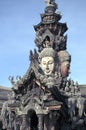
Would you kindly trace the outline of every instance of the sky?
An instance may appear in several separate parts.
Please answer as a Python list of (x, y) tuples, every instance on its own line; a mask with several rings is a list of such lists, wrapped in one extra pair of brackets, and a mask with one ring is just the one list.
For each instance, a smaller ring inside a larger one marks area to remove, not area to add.
[[(17, 75), (23, 76), (26, 72), (28, 68), (30, 63), (29, 58), (29, 52), (30, 50), (34, 50), (34, 48), (36, 48), (34, 41), (35, 39), (36, 33), (34, 30), (33, 26), (38, 24), (41, 20), (40, 14), (45, 12), (44, 11), (45, 7), (45, 3), (44, 0), (0, 0), (0, 85), (3, 86), (8, 87), (12, 87), (12, 86), (8, 78), (10, 76), (14, 76), (16, 80)], [(72, 59), (71, 64), (70, 70), (71, 68), (71, 73), (68, 78), (72, 78), (76, 83), (77, 80), (79, 84), (86, 84), (86, 0), (71, 0), (73, 1), (65, 0), (56, 0), (56, 3), (58, 3), (58, 10), (56, 10), (61, 12), (62, 17), (63, 18), (59, 21), (64, 23), (66, 22), (68, 27), (68, 31), (65, 33), (68, 35), (67, 44), (67, 50), (71, 55)]]

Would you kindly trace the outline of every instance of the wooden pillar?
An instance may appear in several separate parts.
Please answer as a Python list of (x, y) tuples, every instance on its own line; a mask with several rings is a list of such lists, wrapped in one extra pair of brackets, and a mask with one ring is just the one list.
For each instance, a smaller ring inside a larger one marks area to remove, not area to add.
[(31, 130), (30, 127), (30, 119), (28, 123), (27, 121), (27, 115), (22, 115), (22, 123), (20, 129), (21, 130)]
[(28, 123), (28, 130), (31, 130), (31, 118), (29, 116)]
[(38, 117), (38, 130), (44, 130), (44, 115), (42, 114), (37, 115)]

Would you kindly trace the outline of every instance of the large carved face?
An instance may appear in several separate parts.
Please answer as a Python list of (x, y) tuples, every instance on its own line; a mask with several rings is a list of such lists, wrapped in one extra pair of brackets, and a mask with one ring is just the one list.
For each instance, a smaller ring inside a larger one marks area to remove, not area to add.
[(70, 63), (67, 61), (63, 61), (65, 62), (61, 63), (60, 70), (62, 77), (64, 78), (68, 76), (70, 72)]
[(54, 62), (54, 58), (52, 57), (46, 56), (48, 57), (43, 57), (41, 60), (41, 67), (45, 75), (51, 75), (53, 73), (55, 64)]

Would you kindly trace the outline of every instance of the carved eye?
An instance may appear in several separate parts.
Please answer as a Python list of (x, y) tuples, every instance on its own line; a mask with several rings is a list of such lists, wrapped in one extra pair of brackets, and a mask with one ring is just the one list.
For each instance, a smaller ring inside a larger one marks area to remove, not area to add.
[(49, 60), (49, 64), (52, 64), (54, 62), (50, 61)]
[(46, 65), (46, 62), (43, 62), (43, 65)]

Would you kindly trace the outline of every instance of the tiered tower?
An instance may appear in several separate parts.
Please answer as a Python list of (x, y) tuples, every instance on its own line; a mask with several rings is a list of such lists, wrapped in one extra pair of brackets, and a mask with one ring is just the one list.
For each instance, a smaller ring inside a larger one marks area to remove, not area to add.
[[(67, 36), (64, 36), (64, 34), (67, 30), (67, 26), (66, 23), (62, 23), (58, 21), (61, 19), (61, 15), (58, 11), (56, 14), (56, 8), (57, 10), (58, 6), (54, 1), (48, 1), (46, 0), (47, 4), (46, 3), (45, 13), (43, 14), (41, 14), (41, 21), (38, 25), (34, 26), (34, 28), (36, 32), (36, 37), (35, 41), (37, 48), (38, 46), (39, 51), (40, 51), (47, 47), (51, 47), (55, 50), (58, 51), (67, 49), (66, 48), (66, 46)], [(47, 43), (45, 44), (46, 41), (50, 41), (49, 42), (48, 46)]]
[(35, 43), (38, 48), (38, 52), (35, 48), (34, 52), (30, 50), (30, 65), (27, 71), (23, 77), (19, 76), (18, 78), (17, 76), (17, 81), (15, 82), (13, 77), (9, 78), (12, 84), (12, 92), (10, 96), (9, 94), (9, 99), (3, 105), (2, 111), (1, 114), (3, 126), (3, 129), (12, 130), (78, 130), (80, 129), (85, 130), (86, 128), (86, 107), (85, 103), (86, 103), (85, 99), (86, 98), (81, 95), (78, 85), (78, 83), (75, 84), (73, 80), (69, 79), (68, 81), (67, 77), (69, 73), (71, 59), (71, 55), (69, 53), (68, 54), (66, 42), (67, 44), (67, 35), (65, 35), (66, 30), (67, 32), (67, 27), (66, 23), (63, 23), (59, 22), (61, 18), (61, 14), (57, 11), (57, 14), (56, 12), (56, 8), (57, 10), (58, 6), (55, 2), (55, 0), (46, 0), (46, 5), (44, 14), (41, 14), (41, 22), (37, 25), (34, 26), (36, 33)]

